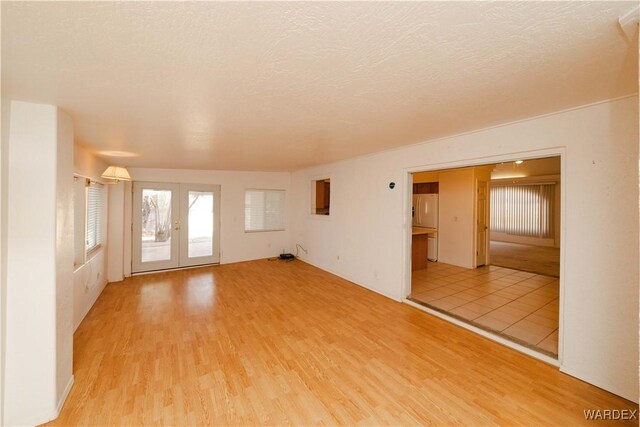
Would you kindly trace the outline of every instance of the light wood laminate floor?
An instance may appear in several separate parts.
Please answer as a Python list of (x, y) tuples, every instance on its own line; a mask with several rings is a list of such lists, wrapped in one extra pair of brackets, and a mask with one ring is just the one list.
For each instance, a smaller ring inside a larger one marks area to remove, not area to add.
[(75, 384), (59, 417), (52, 425), (342, 425), (559, 425), (598, 424), (584, 420), (583, 409), (637, 409), (637, 405), (559, 372), (557, 369), (404, 304), (389, 299), (299, 261), (287, 262), (261, 260), (244, 263), (141, 276), (108, 285), (74, 335), (74, 364)]

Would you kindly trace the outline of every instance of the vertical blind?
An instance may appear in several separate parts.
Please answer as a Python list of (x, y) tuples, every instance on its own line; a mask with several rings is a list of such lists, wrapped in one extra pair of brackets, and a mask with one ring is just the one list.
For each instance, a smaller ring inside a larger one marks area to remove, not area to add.
[(285, 190), (247, 190), (245, 194), (245, 232), (258, 231), (267, 231), (284, 230)]
[(555, 183), (522, 183), (524, 184), (492, 185), (490, 198), (491, 220), (491, 232), (503, 233), (511, 235), (544, 238), (553, 238), (553, 206)]
[(88, 252), (102, 244), (102, 211), (103, 189), (102, 183), (89, 182), (87, 189), (86, 232), (86, 252)]

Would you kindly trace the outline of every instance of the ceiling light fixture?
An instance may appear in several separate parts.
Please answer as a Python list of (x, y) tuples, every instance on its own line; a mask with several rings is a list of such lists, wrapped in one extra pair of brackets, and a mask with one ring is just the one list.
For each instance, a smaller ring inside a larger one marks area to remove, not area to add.
[(103, 173), (101, 176), (102, 178), (114, 180), (117, 184), (119, 181), (131, 181), (131, 178), (126, 168), (117, 166), (109, 166)]
[(517, 165), (522, 164), (523, 162), (523, 160), (516, 160), (514, 163)]

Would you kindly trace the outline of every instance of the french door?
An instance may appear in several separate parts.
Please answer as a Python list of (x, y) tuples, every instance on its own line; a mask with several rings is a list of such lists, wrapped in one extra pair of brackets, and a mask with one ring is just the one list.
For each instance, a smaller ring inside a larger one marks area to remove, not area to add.
[(133, 182), (132, 272), (136, 273), (190, 266), (218, 263), (220, 258), (219, 237), (220, 186), (215, 185)]

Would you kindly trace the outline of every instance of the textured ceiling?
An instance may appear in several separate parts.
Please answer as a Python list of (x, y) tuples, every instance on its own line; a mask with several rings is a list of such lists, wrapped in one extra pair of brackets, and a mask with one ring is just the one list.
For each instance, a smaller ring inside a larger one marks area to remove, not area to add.
[(2, 96), (8, 98), (61, 105), (74, 119), (77, 141), (94, 151), (111, 150), (134, 152), (138, 157), (105, 157), (109, 162), (135, 166), (260, 170), (291, 170), (368, 153), (637, 92), (637, 38), (631, 44), (616, 27), (618, 17), (633, 7), (636, 2), (465, 2), (311, 3), (49, 2), (2, 2)]

